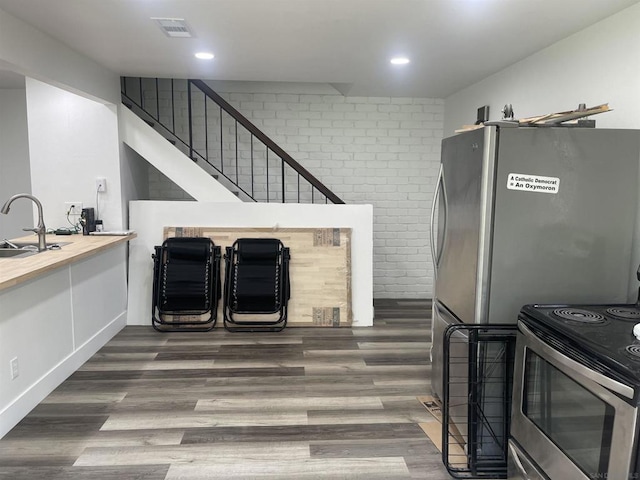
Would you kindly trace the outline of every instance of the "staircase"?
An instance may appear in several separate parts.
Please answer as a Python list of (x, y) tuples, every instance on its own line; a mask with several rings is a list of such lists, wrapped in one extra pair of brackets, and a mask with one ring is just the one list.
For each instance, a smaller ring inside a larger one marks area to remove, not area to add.
[(121, 77), (122, 102), (130, 109), (206, 172), (244, 201), (292, 203), (324, 203), (343, 204), (344, 202), (231, 105), (201, 80), (188, 80)]

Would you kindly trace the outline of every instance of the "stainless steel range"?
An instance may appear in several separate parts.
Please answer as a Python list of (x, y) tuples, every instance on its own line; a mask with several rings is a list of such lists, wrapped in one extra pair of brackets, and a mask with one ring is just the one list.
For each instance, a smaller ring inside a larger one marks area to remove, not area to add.
[(639, 432), (640, 378), (640, 341), (633, 335), (633, 328), (640, 320), (640, 307), (633, 305), (529, 305), (524, 307), (519, 315), (509, 447), (509, 478), (565, 480), (586, 479), (628, 480), (640, 478)]

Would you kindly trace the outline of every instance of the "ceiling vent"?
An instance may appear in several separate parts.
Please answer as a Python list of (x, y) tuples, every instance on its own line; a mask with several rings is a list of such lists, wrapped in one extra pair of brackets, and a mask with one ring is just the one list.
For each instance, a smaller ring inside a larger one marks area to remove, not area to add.
[(195, 36), (183, 18), (165, 18), (151, 17), (158, 24), (161, 29), (168, 37), (175, 38), (191, 38)]

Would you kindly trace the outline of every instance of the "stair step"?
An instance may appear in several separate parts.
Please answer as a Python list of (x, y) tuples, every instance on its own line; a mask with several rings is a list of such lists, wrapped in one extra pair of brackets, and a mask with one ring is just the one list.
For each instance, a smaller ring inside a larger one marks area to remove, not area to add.
[(176, 145), (177, 141), (176, 143), (176, 140), (167, 138), (167, 139), (172, 145)]
[(147, 120), (144, 120), (149, 126), (154, 127), (155, 123)]
[(128, 108), (132, 110), (133, 109), (133, 105), (131, 103), (127, 103), (123, 102), (124, 105)]

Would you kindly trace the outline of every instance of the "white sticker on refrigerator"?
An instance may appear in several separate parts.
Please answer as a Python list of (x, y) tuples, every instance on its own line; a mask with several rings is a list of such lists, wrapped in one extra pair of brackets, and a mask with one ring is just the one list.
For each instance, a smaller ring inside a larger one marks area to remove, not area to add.
[(556, 177), (551, 177), (514, 173), (509, 173), (507, 181), (507, 188), (510, 190), (519, 190), (532, 192), (558, 194), (560, 179)]

